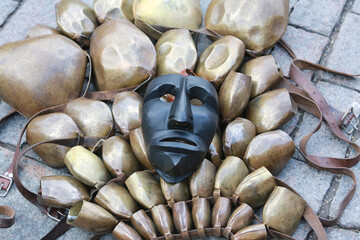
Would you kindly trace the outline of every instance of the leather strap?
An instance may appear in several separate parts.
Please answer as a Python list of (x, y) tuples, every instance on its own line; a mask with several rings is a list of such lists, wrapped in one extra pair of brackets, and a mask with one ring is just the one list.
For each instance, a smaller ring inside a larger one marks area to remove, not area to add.
[(0, 206), (0, 215), (3, 215), (7, 217), (4, 217), (0, 218), (0, 228), (8, 228), (12, 226), (14, 224), (15, 220), (15, 210), (13, 208), (6, 206)]

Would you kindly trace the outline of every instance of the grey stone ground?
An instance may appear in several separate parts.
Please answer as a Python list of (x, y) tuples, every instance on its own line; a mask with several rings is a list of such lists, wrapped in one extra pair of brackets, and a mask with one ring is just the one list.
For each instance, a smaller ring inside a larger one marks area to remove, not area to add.
[[(288, 29), (283, 37), (292, 47), (298, 57), (333, 68), (350, 73), (360, 73), (360, 0), (290, 0), (291, 10)], [(298, 190), (314, 210), (324, 217), (332, 217), (336, 213), (339, 203), (346, 192), (351, 186), (351, 182), (348, 178), (316, 170), (305, 163), (300, 154), (296, 153), (284, 170), (280, 173), (279, 177)], [(24, 38), (28, 30), (36, 23), (41, 23), (56, 27), (54, 5), (59, 0), (0, 0), (0, 45)], [(54, 226), (55, 222), (43, 215), (22, 197), (14, 185), (9, 194), (6, 198), (0, 198), (0, 205), (12, 205), (16, 210), (17, 221), (11, 229), (0, 229), (0, 239), (38, 239)], [(315, 72), (312, 76), (313, 81), (331, 105), (344, 111), (354, 101), (360, 102), (360, 78), (351, 79), (319, 72)], [(360, 239), (360, 188), (358, 185), (356, 194), (337, 225), (326, 229), (330, 239)], [(308, 145), (308, 153), (325, 156), (344, 157), (352, 156), (354, 152), (348, 145), (340, 141), (330, 133), (329, 129), (324, 123), (321, 130), (313, 136)], [(4, 171), (10, 163), (20, 130), (27, 120), (22, 116), (15, 115), (0, 127), (0, 172)], [(35, 192), (39, 186), (39, 178), (43, 175), (58, 173), (68, 174), (67, 170), (55, 170), (44, 165), (35, 153), (29, 153), (27, 158), (22, 161), (20, 169), (22, 180), (29, 189)], [(294, 130), (290, 133), (297, 145), (302, 137), (312, 129), (317, 120), (313, 116), (306, 113), (301, 112), (282, 128), (286, 130)], [(280, 46), (275, 46), (272, 52), (285, 73), (288, 74), (290, 58)], [(315, 239), (310, 227), (303, 220), (294, 236), (297, 239)], [(61, 239), (88, 239), (91, 233), (76, 229), (72, 229)], [(0, 102), (0, 117), (5, 115), (10, 109), (5, 103)], [(203, 50), (209, 42), (203, 39), (198, 47)], [(360, 164), (352, 168), (360, 179)], [(203, 10), (205, 10), (209, 0), (202, 0)], [(92, 4), (92, 0), (86, 0), (87, 3)], [(109, 234), (105, 239), (111, 239)]]

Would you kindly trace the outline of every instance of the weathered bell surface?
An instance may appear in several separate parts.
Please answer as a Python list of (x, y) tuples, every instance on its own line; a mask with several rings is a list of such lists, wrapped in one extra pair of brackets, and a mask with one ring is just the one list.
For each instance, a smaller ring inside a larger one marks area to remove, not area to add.
[(132, 9), (133, 0), (94, 0), (93, 5), (94, 11), (97, 18), (100, 23), (102, 23), (106, 21), (107, 20), (116, 19), (120, 19), (125, 18), (131, 21), (134, 21)]
[(259, 0), (213, 0), (209, 5), (205, 17), (205, 27), (218, 33), (224, 35), (233, 35), (245, 42), (246, 48), (260, 53), (272, 47), (282, 36), (285, 32), (288, 23), (289, 9), (289, 0), (271, 0), (267, 1)]
[(240, 71), (245, 74), (251, 77), (252, 84), (251, 99), (263, 93), (278, 82), (283, 76), (283, 74), (280, 68), (276, 63), (274, 57), (271, 55), (267, 55), (265, 56), (257, 57), (245, 63), (242, 67)]
[(248, 76), (234, 71), (230, 71), (226, 78), (221, 86), (219, 93), (219, 106), (222, 119), (226, 123), (230, 122), (241, 114), (245, 108), (249, 100), (252, 87), (252, 79)]
[(266, 228), (264, 224), (258, 224), (254, 225), (251, 225), (247, 227), (246, 227), (239, 231), (234, 235), (232, 235), (231, 240), (250, 240), (248, 239), (255, 240), (266, 240), (267, 238), (267, 232)]
[[(58, 34), (52, 34), (23, 40), (5, 44), (0, 47), (0, 87), (0, 98), (28, 118), (41, 110), (68, 102), (80, 96), (85, 75), (86, 65), (86, 52), (81, 49), (78, 44), (66, 37)], [(11, 90), (16, 88), (16, 91)]]
[(104, 141), (102, 148), (102, 156), (104, 163), (106, 167), (113, 177), (117, 177), (123, 174), (125, 174), (129, 176), (133, 173), (140, 170), (140, 165), (133, 152), (129, 143), (124, 139), (119, 136), (113, 136)]
[(192, 204), (192, 219), (194, 223), (194, 225), (197, 230), (199, 234), (199, 237), (206, 237), (204, 229), (210, 227), (211, 219), (211, 211), (209, 201), (205, 198), (194, 198)]
[(30, 29), (26, 36), (26, 38), (30, 38), (37, 37), (45, 35), (56, 34), (61, 34), (60, 31), (55, 28), (42, 24), (36, 24)]
[(241, 205), (237, 207), (231, 215), (228, 221), (223, 235), (225, 238), (229, 238), (230, 232), (231, 232), (235, 233), (251, 224), (254, 218), (254, 214), (253, 210), (248, 204), (244, 203), (241, 204)]
[(40, 184), (40, 188), (37, 197), (37, 201), (42, 204), (53, 207), (64, 208), (69, 208), (73, 205), (80, 200), (84, 200), (88, 201), (90, 197), (88, 188), (77, 180), (73, 178), (68, 176), (58, 175), (53, 175), (51, 176), (45, 176), (41, 177)]
[(189, 200), (192, 198), (191, 197), (188, 185), (188, 179), (182, 181), (178, 183), (169, 183), (165, 182), (161, 177), (160, 179), (160, 184), (162, 192), (167, 202), (170, 207), (176, 202)]
[(105, 103), (101, 101), (84, 98), (83, 97), (74, 100), (68, 103), (65, 108), (64, 112), (72, 118), (80, 129), (86, 136), (106, 138), (114, 129), (112, 113), (109, 107)]
[(197, 170), (190, 176), (189, 181), (190, 191), (193, 198), (199, 197), (202, 198), (211, 197), (214, 189), (214, 185), (216, 172), (216, 168), (215, 165), (205, 158)]
[(116, 125), (120, 132), (126, 137), (129, 135), (129, 132), (137, 128), (141, 127), (141, 121), (140, 123), (142, 105), (143, 99), (138, 93), (130, 91), (126, 91), (120, 93), (115, 96), (112, 108), (112, 111)]
[(129, 135), (131, 147), (133, 151), (133, 152), (140, 163), (147, 169), (155, 171), (148, 158), (144, 141), (143, 134), (141, 127), (137, 128), (137, 129), (130, 131)]
[(92, 8), (82, 1), (80, 0), (62, 0), (55, 5), (56, 14), (56, 18), (57, 24), (63, 33), (72, 39), (80, 42), (88, 46), (89, 44), (89, 38), (92, 33), (98, 25), (97, 21), (96, 16)]
[(304, 212), (306, 203), (301, 197), (287, 189), (283, 187), (276, 186), (265, 205), (263, 211), (263, 221), (265, 225), (280, 232), (291, 235), (295, 232), (298, 226)]
[(245, 44), (239, 39), (235, 37), (231, 36), (224, 36), (224, 37), (216, 41), (206, 48), (199, 58), (196, 70), (196, 75), (205, 79), (212, 83), (217, 89), (222, 83), (231, 70), (236, 70), (240, 65), (243, 59), (245, 52)]
[(154, 223), (150, 217), (146, 214), (144, 210), (140, 210), (138, 211), (132, 215), (131, 220), (131, 222), (133, 226), (142, 237), (146, 240), (155, 240), (156, 238), (156, 229)]
[[(72, 118), (67, 115), (63, 113), (51, 113), (35, 117), (29, 124), (26, 133), (26, 139), (29, 145), (33, 145), (39, 142), (56, 139), (69, 138), (74, 138), (82, 134), (80, 130)], [(63, 146), (52, 144), (42, 144), (34, 148), (34, 150), (44, 161), (48, 165), (52, 167), (62, 167), (66, 164), (64, 162), (66, 154), (71, 148)]]
[(142, 239), (138, 233), (137, 234), (136, 230), (131, 227), (123, 222), (120, 222), (115, 228), (112, 233), (112, 236), (117, 240), (142, 240)]
[(261, 133), (277, 129), (277, 128), (291, 119), (294, 115), (298, 113), (297, 106), (295, 102), (290, 96), (288, 91), (284, 88), (274, 90), (264, 93), (253, 99), (249, 103), (243, 116), (253, 122), (256, 128), (257, 134)]
[(161, 204), (166, 204), (165, 199), (162, 194), (159, 182), (157, 180), (150, 172), (146, 171), (139, 171), (132, 174), (125, 182), (126, 186), (131, 194), (137, 202), (147, 209), (150, 209), (155, 206)]
[(156, 51), (157, 55), (157, 76), (169, 74), (178, 74), (185, 69), (189, 69), (194, 70), (196, 64), (197, 58), (197, 52), (195, 44), (189, 31), (185, 29), (174, 29), (166, 32), (160, 37), (155, 46)]
[(263, 166), (267, 168), (273, 175), (277, 175), (285, 166), (295, 152), (295, 145), (293, 141), (289, 135), (281, 130), (276, 130), (270, 132), (264, 133), (257, 136), (251, 141), (247, 148), (244, 158), (245, 162), (251, 167), (257, 169)]
[(228, 156), (221, 165), (218, 170), (216, 174), (214, 187), (214, 191), (213, 195), (215, 199), (219, 198), (220, 196), (227, 197), (231, 197), (239, 184), (249, 173), (249, 172), (244, 162), (239, 158), (235, 156)]
[(256, 135), (256, 129), (253, 123), (246, 119), (238, 117), (233, 121), (227, 125), (223, 135), (223, 148), (225, 156), (236, 156), (242, 159), (245, 153), (247, 146)]
[(236, 189), (233, 196), (233, 200), (237, 203), (247, 203), (251, 208), (255, 209), (264, 205), (276, 185), (275, 180), (272, 174), (264, 167), (260, 167), (260, 168), (251, 173), (243, 179)]
[(206, 158), (210, 159), (213, 164), (218, 168), (221, 164), (223, 159), (224, 159), (224, 156), (222, 148), (222, 142), (220, 137), (218, 133), (215, 133), (214, 137), (209, 147), (209, 150), (206, 156)]
[(111, 178), (111, 177), (106, 168), (102, 160), (93, 153), (82, 146), (78, 145), (79, 146), (72, 147), (67, 153), (65, 159), (65, 164), (73, 176), (83, 183), (89, 186), (99, 188), (106, 184)]
[(133, 213), (137, 211), (140, 207), (136, 201), (132, 197), (127, 189), (114, 182), (111, 182), (101, 188), (94, 199), (95, 203), (96, 203), (111, 213), (121, 218), (130, 219)]
[(133, 6), (133, 10), (135, 21), (135, 25), (143, 31), (148, 35), (158, 40), (163, 32), (152, 28), (152, 26), (160, 26), (168, 28), (180, 28), (194, 30), (199, 28), (202, 22), (202, 15), (200, 3), (200, 0), (184, 0), (180, 1), (174, 0), (134, 0)]
[(177, 230), (181, 235), (183, 240), (190, 239), (188, 231), (190, 231), (192, 227), (192, 220), (190, 211), (188, 206), (185, 201), (181, 201), (174, 204), (172, 210), (174, 223), (175, 227)]
[(159, 233), (167, 239), (168, 239), (172, 238), (170, 237), (174, 232), (174, 226), (173, 219), (168, 209), (165, 205), (161, 204), (161, 205), (156, 206), (151, 209), (152, 218)]
[(78, 227), (78, 228), (86, 230), (93, 232), (104, 232), (111, 231), (117, 225), (118, 221), (111, 214), (101, 207), (93, 203), (84, 200), (80, 200), (71, 207), (68, 214), (66, 223), (72, 226)]
[(95, 30), (91, 37), (90, 54), (92, 58), (96, 79), (96, 84), (99, 90), (110, 90), (136, 86), (140, 84), (154, 74), (156, 67), (156, 54), (155, 47), (147, 36), (126, 19), (113, 19), (104, 23)]
[(215, 229), (215, 236), (221, 236), (220, 229), (225, 227), (231, 214), (231, 200), (228, 198), (223, 197), (219, 197), (215, 202), (215, 203), (212, 210), (212, 225)]

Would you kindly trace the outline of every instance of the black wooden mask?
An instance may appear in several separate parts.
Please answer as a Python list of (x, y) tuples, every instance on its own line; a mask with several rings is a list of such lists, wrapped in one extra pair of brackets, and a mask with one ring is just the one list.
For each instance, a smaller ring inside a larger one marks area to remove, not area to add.
[[(193, 76), (185, 76), (178, 74), (171, 74), (158, 77), (151, 81), (146, 90), (142, 110), (142, 128), (148, 156), (151, 163), (161, 177), (167, 182), (173, 183), (181, 181), (190, 176), (199, 166), (203, 160), (207, 152), (216, 130), (218, 121), (218, 102), (217, 93), (212, 84), (202, 78)], [(167, 94), (171, 94), (176, 98), (171, 102), (165, 102), (160, 98)], [(201, 105), (195, 105), (191, 103), (191, 99), (198, 99), (197, 101)]]

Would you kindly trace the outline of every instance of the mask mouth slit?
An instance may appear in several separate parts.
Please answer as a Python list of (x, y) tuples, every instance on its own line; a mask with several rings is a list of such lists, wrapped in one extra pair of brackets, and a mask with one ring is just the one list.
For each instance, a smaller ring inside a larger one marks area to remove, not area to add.
[(172, 137), (174, 138), (166, 138), (161, 140), (160, 142), (177, 142), (186, 144), (194, 146), (196, 146), (198, 145), (190, 140), (182, 138)]

